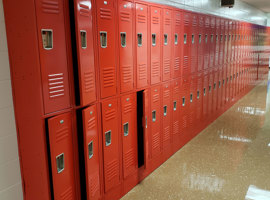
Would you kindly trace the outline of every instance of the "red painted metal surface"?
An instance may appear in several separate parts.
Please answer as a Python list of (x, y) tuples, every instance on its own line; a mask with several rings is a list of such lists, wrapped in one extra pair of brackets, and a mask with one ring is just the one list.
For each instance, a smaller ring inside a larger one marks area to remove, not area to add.
[(191, 58), (190, 65), (191, 65), (190, 69), (190, 73), (193, 74), (197, 72), (198, 70), (198, 45), (199, 41), (198, 32), (198, 15), (196, 14), (192, 14), (191, 17), (192, 24), (191, 31), (191, 37), (190, 54), (190, 60)]
[(179, 137), (181, 125), (181, 119), (180, 115), (181, 103), (180, 93), (181, 85), (181, 79), (179, 78), (173, 81), (172, 82), (172, 131), (173, 147), (174, 151), (179, 148), (180, 142), (180, 137)]
[(192, 35), (191, 34), (191, 25), (192, 27), (191, 13), (190, 13), (186, 11), (184, 12), (183, 13), (183, 28), (184, 30), (183, 35), (184, 33), (183, 40), (183, 61), (182, 76), (189, 76), (191, 72), (191, 62), (190, 64), (191, 59), (190, 57), (191, 51), (190, 53)]

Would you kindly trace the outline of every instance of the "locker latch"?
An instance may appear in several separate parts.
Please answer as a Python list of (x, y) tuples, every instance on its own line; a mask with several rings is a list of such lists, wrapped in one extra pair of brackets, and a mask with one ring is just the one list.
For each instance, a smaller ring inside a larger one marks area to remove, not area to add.
[(194, 44), (195, 40), (194, 34), (192, 34), (192, 44)]
[(49, 29), (43, 29), (41, 30), (42, 36), (43, 48), (47, 50), (49, 50), (53, 49), (53, 30)]
[(86, 49), (87, 47), (87, 34), (85, 30), (81, 30), (80, 32), (81, 42), (81, 47), (82, 49)]
[(126, 33), (125, 32), (121, 32), (120, 35), (121, 41), (121, 45), (122, 47), (126, 47)]
[(190, 101), (192, 104), (193, 98), (193, 94), (191, 92), (190, 97)]
[(213, 34), (211, 34), (211, 43), (213, 43)]
[(111, 144), (111, 130), (110, 130), (106, 132), (105, 133), (105, 138), (106, 146), (110, 146)]
[(188, 43), (187, 42), (187, 34), (184, 34), (184, 44)]
[(155, 46), (156, 44), (156, 34), (152, 34), (152, 46)]
[(107, 32), (103, 31), (100, 31), (100, 36), (101, 48), (107, 48)]
[(185, 106), (185, 97), (183, 97), (182, 100), (182, 106)]
[(154, 109), (152, 112), (152, 121), (155, 122), (156, 120), (156, 111)]
[(124, 135), (124, 136), (128, 136), (129, 132), (129, 123), (128, 122), (124, 124), (123, 123)]
[(209, 42), (208, 41), (208, 35), (206, 33), (205, 38), (205, 43)]
[(141, 45), (142, 47), (142, 33), (138, 33), (137, 36), (137, 40), (139, 48)]
[(168, 43), (168, 34), (164, 34), (164, 45), (167, 45)]
[(175, 42), (174, 42), (176, 46), (178, 43), (178, 34), (175, 34), (175, 38), (174, 36)]
[(201, 42), (201, 34), (199, 34), (199, 45)]
[(88, 154), (90, 160), (93, 156), (93, 141), (91, 141), (88, 145)]
[(204, 95), (205, 97), (206, 94), (206, 88), (203, 89)]
[(57, 172), (58, 173), (59, 173), (63, 172), (64, 168), (64, 153), (61, 154), (56, 157)]
[(164, 116), (168, 115), (167, 114), (167, 105), (165, 105), (164, 108)]
[(177, 108), (177, 102), (175, 100), (173, 103), (173, 108), (175, 112)]
[(198, 100), (200, 96), (200, 92), (198, 91), (197, 91), (197, 98)]

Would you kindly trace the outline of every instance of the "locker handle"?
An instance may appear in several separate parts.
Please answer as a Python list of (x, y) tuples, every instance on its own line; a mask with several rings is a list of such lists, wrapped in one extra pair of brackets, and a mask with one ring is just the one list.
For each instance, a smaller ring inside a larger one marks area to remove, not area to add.
[(177, 107), (177, 102), (175, 100), (173, 103), (173, 110), (176, 111)]
[(205, 38), (205, 43), (209, 42), (208, 41), (208, 35), (206, 33)]
[(152, 121), (155, 122), (156, 120), (156, 111), (154, 109), (152, 112)]
[(87, 47), (87, 34), (85, 30), (81, 30), (80, 32), (81, 42), (81, 47), (82, 49), (86, 49)]
[(168, 34), (164, 34), (164, 45), (167, 45), (168, 43)]
[(93, 156), (93, 141), (91, 141), (88, 145), (88, 154), (90, 160)]
[(137, 40), (139, 48), (141, 45), (142, 47), (142, 33), (138, 33), (137, 36)]
[(206, 88), (203, 89), (204, 95), (205, 97), (206, 94)]
[(192, 104), (193, 100), (193, 94), (191, 92), (190, 97), (190, 101)]
[(164, 116), (167, 116), (167, 105), (165, 105), (164, 108)]
[(106, 132), (105, 133), (105, 140), (106, 146), (110, 146), (111, 144), (111, 130), (110, 130)]
[(211, 85), (209, 85), (209, 93), (211, 93)]
[(126, 47), (126, 33), (125, 32), (121, 32), (120, 35), (121, 41), (121, 45), (122, 47)]
[(211, 34), (211, 43), (213, 43), (213, 34)]
[(214, 83), (214, 91), (216, 88), (216, 83)]
[(156, 34), (152, 34), (152, 46), (156, 46)]
[(42, 39), (43, 47), (45, 50), (49, 50), (53, 49), (53, 30), (49, 29), (42, 29), (41, 31), (42, 35)]
[(182, 106), (185, 106), (185, 97), (183, 97), (182, 100)]
[(129, 132), (129, 123), (128, 122), (124, 124), (123, 123), (124, 135), (124, 136), (128, 136)]
[(175, 45), (179, 44), (178, 43), (178, 34), (175, 34)]
[(107, 48), (107, 32), (103, 31), (100, 31), (100, 36), (101, 48)]
[(62, 172), (63, 172), (65, 166), (64, 163), (64, 153), (61, 153), (63, 154), (60, 154), (57, 156), (56, 157), (57, 172), (58, 174)]
[(197, 98), (198, 100), (200, 96), (200, 92), (198, 91), (197, 91)]
[(194, 44), (195, 40), (194, 34), (192, 34), (192, 44)]
[(188, 43), (187, 42), (187, 34), (184, 34), (184, 44)]
[(201, 34), (199, 34), (199, 45), (201, 42)]

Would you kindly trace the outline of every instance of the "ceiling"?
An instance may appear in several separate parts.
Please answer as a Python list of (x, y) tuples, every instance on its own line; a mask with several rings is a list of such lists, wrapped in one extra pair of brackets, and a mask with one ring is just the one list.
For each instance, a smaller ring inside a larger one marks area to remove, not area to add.
[(270, 0), (240, 0), (247, 3), (252, 6), (257, 8), (263, 11), (263, 12), (270, 13)]

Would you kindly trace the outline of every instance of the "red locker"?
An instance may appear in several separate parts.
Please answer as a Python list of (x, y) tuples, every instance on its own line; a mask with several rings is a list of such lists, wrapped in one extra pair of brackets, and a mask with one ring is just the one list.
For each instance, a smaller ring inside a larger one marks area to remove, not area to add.
[(182, 47), (183, 41), (182, 34), (183, 36), (183, 28), (182, 17), (182, 13), (176, 10), (174, 10), (173, 25), (174, 34), (173, 38), (174, 37), (173, 41), (174, 41), (172, 45), (173, 45), (173, 55), (174, 55), (173, 59), (174, 62), (172, 66), (173, 67), (172, 71), (173, 75), (173, 78), (176, 78), (181, 76), (182, 58), (183, 57), (182, 53), (183, 51)]
[(217, 110), (221, 110), (220, 109), (222, 105), (223, 95), (223, 87), (222, 83), (223, 75), (223, 71), (221, 70), (219, 70), (218, 75), (217, 91)]
[(160, 86), (156, 86), (152, 88), (151, 89), (151, 100), (150, 104), (151, 110), (151, 134), (151, 145), (152, 157), (155, 157), (160, 156), (161, 148), (161, 118), (160, 120), (161, 113), (160, 108), (161, 106), (160, 101), (161, 95)]
[(197, 129), (198, 131), (202, 124), (201, 122), (202, 120), (203, 103), (203, 72), (202, 74), (201, 72), (197, 74), (197, 91), (196, 96), (197, 100), (195, 101), (197, 101), (196, 110), (196, 121), (198, 124), (196, 125), (198, 129)]
[(100, 168), (99, 164), (100, 160), (99, 155), (99, 144), (98, 121), (97, 123), (98, 117), (97, 112), (96, 105), (87, 108), (82, 111), (83, 123), (84, 145), (84, 150), (85, 168), (87, 196), (87, 200), (98, 199), (100, 198), (100, 191), (101, 193), (100, 186)]
[(228, 62), (228, 36), (229, 38), (228, 33), (228, 20), (225, 20), (224, 25), (224, 56), (223, 54), (224, 62), (223, 60), (224, 64), (224, 67), (227, 68)]
[(119, 28), (119, 53), (120, 83), (121, 93), (122, 93), (133, 90), (134, 86), (134, 77), (133, 56), (133, 7), (133, 3), (126, 1), (119, 1), (118, 7), (118, 11), (119, 23), (118, 22)]
[(216, 38), (216, 17), (212, 16), (211, 15), (210, 28), (211, 26), (210, 31), (210, 37), (209, 35), (210, 42), (209, 40), (210, 44), (210, 48), (209, 52), (210, 50), (209, 57), (209, 68), (213, 68), (215, 65), (215, 55), (216, 41), (215, 36)]
[(224, 25), (225, 27), (224, 22), (225, 24), (224, 19), (221, 19), (220, 22), (220, 35), (219, 42), (220, 40), (219, 51), (219, 62), (218, 69), (220, 69), (221, 70), (224, 64), (224, 40), (225, 34), (224, 30), (225, 32), (224, 27), (225, 29)]
[(143, 91), (143, 122), (144, 136), (144, 164), (145, 168), (148, 168), (150, 156), (150, 145), (149, 141), (151, 140), (148, 125), (150, 119), (149, 110), (149, 90), (147, 89)]
[(50, 144), (51, 164), (52, 178), (53, 184), (54, 200), (61, 200), (65, 198), (68, 199), (75, 199), (75, 188), (73, 159), (72, 128), (72, 117), (71, 113), (67, 113), (48, 119), (49, 140)]
[(215, 40), (215, 61), (214, 66), (216, 71), (219, 68), (220, 60), (219, 54), (220, 52), (219, 53), (220, 49), (220, 40), (221, 36), (220, 33), (221, 35), (220, 28), (220, 22), (221, 22), (219, 17), (216, 17), (216, 25)]
[(213, 91), (212, 89), (213, 93), (212, 108), (213, 113), (215, 113), (217, 109), (218, 99), (218, 81), (219, 73), (217, 70), (215, 73), (214, 71), (213, 78), (214, 81), (213, 86)]
[(120, 183), (120, 157), (119, 142), (118, 119), (118, 110), (117, 99), (111, 99), (102, 102), (102, 121), (103, 131), (102, 135), (103, 139), (103, 146), (104, 168), (104, 174), (105, 188), (105, 192), (107, 192), (112, 188), (116, 186)]
[(190, 90), (190, 81), (189, 77), (183, 77), (182, 82), (182, 88), (180, 91), (181, 110), (181, 122), (182, 122), (181, 126), (180, 126), (182, 130), (181, 130), (182, 132), (185, 136), (185, 138), (181, 138), (186, 142), (187, 140), (187, 136), (189, 136), (189, 130), (188, 130), (190, 126), (189, 125), (189, 108), (190, 102), (189, 104)]
[(184, 42), (183, 49), (183, 61), (182, 76), (189, 76), (190, 72), (191, 72), (190, 65), (190, 58), (191, 36), (192, 38), (191, 33), (191, 13), (190, 13), (186, 11), (184, 12), (183, 13), (183, 21), (184, 29), (183, 44)]
[(193, 135), (195, 134), (196, 130), (196, 116), (197, 98), (196, 99), (197, 91), (197, 75), (192, 75), (190, 79), (190, 81), (189, 96), (187, 100), (189, 101), (189, 120), (190, 134)]
[(210, 44), (211, 37), (210, 28), (210, 18), (209, 16), (205, 15), (204, 20), (204, 52), (203, 50), (204, 54), (204, 70), (205, 70), (209, 68), (209, 62)]
[(200, 14), (199, 13), (198, 22), (198, 46), (197, 44), (198, 49), (197, 53), (198, 55), (198, 59), (197, 57), (198, 61), (197, 61), (198, 63), (198, 72), (202, 71), (204, 68), (204, 59), (203, 61), (204, 57), (204, 34), (205, 36), (204, 31), (204, 16)]
[(223, 73), (222, 77), (223, 75), (222, 82), (222, 101), (221, 103), (222, 109), (226, 103), (226, 99), (227, 85), (226, 79), (227, 75), (227, 67), (225, 68), (223, 68)]
[(121, 97), (121, 106), (122, 120), (121, 127), (122, 137), (123, 161), (123, 168), (124, 178), (126, 178), (130, 175), (131, 175), (136, 171), (138, 162), (137, 155), (137, 120), (136, 105), (137, 107), (136, 100), (136, 93), (132, 93)]
[(171, 75), (171, 71), (172, 57), (172, 44), (173, 40), (172, 33), (172, 10), (168, 9), (163, 9), (163, 41), (163, 58), (162, 63), (163, 61), (162, 70), (163, 75), (162, 77), (163, 81), (166, 81), (170, 79)]
[(198, 15), (194, 13), (191, 16), (192, 20), (191, 35), (191, 39), (190, 37), (191, 43), (190, 49), (191, 53), (190, 57), (191, 61), (191, 74), (197, 72), (198, 68), (198, 39), (199, 41), (198, 34)]
[(115, 18), (116, 20), (115, 11), (115, 4), (114, 6), (115, 1), (111, 0), (105, 1), (97, 1), (97, 18), (98, 40), (98, 45), (99, 67), (101, 98), (104, 98), (115, 95), (117, 86), (116, 79), (116, 57), (117, 59), (116, 50), (116, 34), (115, 36), (116, 30), (116, 26)]
[(136, 63), (137, 69), (136, 67), (137, 73), (137, 88), (141, 88), (147, 86), (148, 82), (148, 53), (148, 6), (141, 4), (136, 3), (136, 48), (137, 52)]
[(155, 84), (160, 82), (161, 78), (161, 63), (160, 65), (161, 59), (161, 33), (161, 9), (156, 7), (151, 7), (151, 84)]
[(164, 156), (170, 156), (171, 144), (172, 139), (171, 141), (172, 136), (171, 131), (171, 118), (172, 114), (171, 105), (171, 87), (170, 82), (167, 82), (162, 85), (162, 109), (161, 107), (162, 113), (162, 148), (165, 154), (167, 154)]
[(37, 26), (38, 27), (39, 49), (40, 49), (39, 53), (41, 69), (41, 75), (43, 91), (44, 109), (45, 114), (61, 110), (70, 107), (69, 79), (68, 75), (68, 71), (67, 67), (68, 63), (67, 59), (66, 42), (64, 11), (64, 7), (62, 4), (52, 7), (50, 2), (37, 1), (36, 4)]
[(209, 85), (208, 83), (209, 79), (208, 75), (208, 71), (204, 71), (203, 76), (203, 89), (202, 93), (203, 97), (203, 121), (206, 122), (208, 115), (208, 102), (209, 96), (208, 98), (209, 93), (208, 91)]
[(210, 70), (208, 74), (209, 77), (208, 82), (208, 114), (210, 118), (211, 119), (213, 112), (213, 95), (214, 91), (213, 93), (214, 83), (214, 76), (213, 71)]
[(80, 104), (84, 106), (93, 102), (96, 100), (95, 72), (94, 53), (93, 39), (92, 16), (92, 12), (91, 1), (76, 0), (74, 1), (75, 15), (76, 32), (77, 48), (78, 72), (79, 80), (80, 100)]
[(181, 82), (180, 78), (176, 79), (177, 80), (172, 81), (172, 94), (173, 92), (172, 101), (172, 135), (173, 141), (174, 151), (178, 150), (179, 146), (179, 142), (180, 126), (180, 111), (181, 107), (180, 102), (181, 104), (180, 92)]

